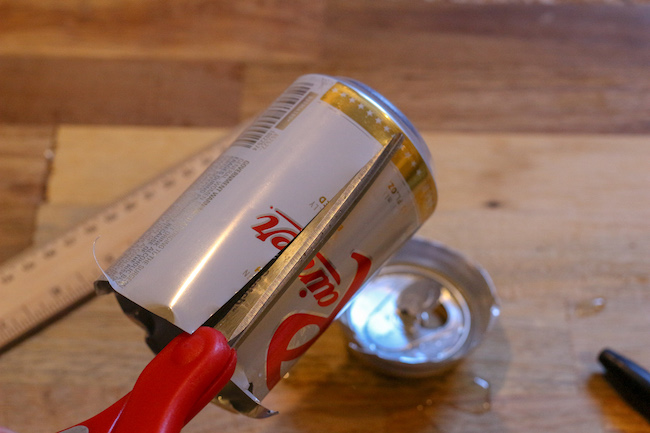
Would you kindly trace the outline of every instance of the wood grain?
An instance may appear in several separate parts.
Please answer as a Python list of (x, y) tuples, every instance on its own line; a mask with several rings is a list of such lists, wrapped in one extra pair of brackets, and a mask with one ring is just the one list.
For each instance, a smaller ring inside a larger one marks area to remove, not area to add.
[[(650, 85), (646, 70), (650, 57), (650, 39), (646, 30), (650, 22), (650, 8), (603, 6), (588, 8), (569, 5), (552, 7), (542, 6), (524, 7), (515, 5), (442, 7), (423, 2), (341, 2), (328, 9), (322, 61), (297, 71), (313, 70), (356, 78), (375, 88), (395, 104), (422, 130), (597, 132), (643, 132), (649, 130), (647, 104)], [(245, 114), (253, 114), (270, 100), (267, 94), (276, 94), (297, 74), (293, 65), (252, 65), (246, 69), (250, 86), (261, 88), (264, 96), (256, 100), (256, 92), (245, 96), (244, 109)]]
[[(127, 194), (134, 186), (143, 184), (159, 173), (170, 168), (177, 162), (185, 159), (214, 142), (224, 133), (224, 129), (187, 128), (119, 127), (90, 127), (66, 125), (57, 130), (56, 142), (65, 144), (58, 147), (51, 170), (53, 174), (48, 182), (47, 201), (38, 208), (34, 238), (35, 244), (44, 243), (67, 229), (80, 223), (100, 210), (102, 206)], [(80, 190), (79, 179), (93, 179)]]
[(266, 106), (289, 83), (304, 71), (349, 76), (369, 83), (400, 107), (422, 130), (438, 130), (641, 133), (650, 132), (647, 66), (650, 61), (650, 5), (527, 5), (521, 4), (455, 5), (426, 2), (365, 1), (264, 2), (248, 6), (219, 2), (90, 1), (79, 3), (5, 1), (0, 5), (0, 92), (6, 100), (0, 107), (0, 121), (8, 122), (232, 126)]
[(4, 54), (22, 55), (29, 54), (63, 57), (116, 58), (182, 58), (251, 60), (256, 61), (306, 59), (313, 58), (313, 49), (318, 39), (324, 2), (305, 0), (294, 2), (275, 0), (259, 2), (200, 1), (186, 0), (139, 1), (125, 0), (112, 1), (94, 0), (81, 2), (33, 1), (18, 1), (11, 0), (0, 3), (0, 15), (4, 18), (0, 33), (0, 51)]
[(53, 148), (53, 129), (49, 127), (9, 126), (0, 126), (0, 263), (30, 245), (34, 229), (34, 221), (39, 205), (44, 201), (44, 185), (48, 172), (47, 152)]
[[(503, 315), (482, 346), (454, 372), (444, 378), (405, 383), (374, 374), (346, 353), (339, 330), (331, 328), (270, 396), (266, 404), (281, 411), (280, 416), (259, 423), (209, 407), (185, 431), (192, 432), (328, 431), (427, 432), (538, 432), (633, 433), (650, 431), (648, 423), (624, 404), (602, 378), (594, 356), (607, 345), (648, 366), (649, 239), (650, 47), (650, 4), (644, 1), (559, 0), (550, 2), (502, 1), (309, 0), (293, 1), (93, 0), (62, 2), (51, 0), (0, 0), (0, 263), (35, 240), (44, 240), (95, 210), (115, 194), (185, 154), (220, 127), (232, 127), (267, 106), (295, 77), (311, 71), (346, 76), (366, 82), (394, 102), (426, 135), (435, 160), (440, 191), (440, 208), (419, 234), (444, 242), (466, 253), (491, 271), (503, 302)], [(0, 423), (21, 432), (53, 432), (102, 409), (126, 392), (151, 356), (142, 341), (142, 333), (124, 317), (111, 297), (96, 299), (0, 357)], [(492, 383), (491, 410), (481, 414), (468, 411), (474, 397), (462, 385), (477, 374)], [(593, 315), (576, 314), (579, 306), (599, 297), (605, 299), (605, 309)]]
[[(502, 300), (502, 315), (481, 346), (453, 372), (438, 378), (414, 381), (398, 380), (378, 375), (346, 353), (342, 332), (336, 327), (329, 330), (264, 402), (281, 414), (266, 421), (253, 421), (210, 406), (185, 429), (189, 432), (225, 431), (240, 432), (282, 431), (479, 432), (648, 432), (647, 423), (621, 401), (602, 378), (596, 357), (601, 348), (611, 346), (650, 366), (650, 351), (646, 342), (650, 319), (647, 314), (650, 244), (647, 203), (650, 180), (646, 167), (650, 154), (646, 136), (430, 133), (424, 135), (434, 157), (440, 193), (440, 206), (418, 235), (443, 241), (481, 263), (492, 275)], [(127, 391), (151, 355), (144, 345), (142, 332), (125, 318), (112, 297), (99, 297), (0, 358), (0, 422), (21, 431), (53, 431), (96, 412)], [(169, 128), (93, 127), (63, 127), (57, 136), (58, 154), (50, 182), (53, 200), (69, 209), (100, 205), (102, 196), (111, 201), (115, 192), (110, 182), (97, 181), (93, 171), (69, 169), (80, 165), (73, 156), (83, 152), (77, 146), (86, 143), (84, 157), (90, 167), (115, 157), (103, 143), (139, 141), (133, 155), (114, 167), (113, 176), (137, 182), (132, 173), (145, 165), (165, 167), (164, 159), (150, 161), (150, 155), (176, 151), (179, 142), (197, 146), (221, 130)], [(467, 384), (476, 376), (489, 381), (491, 410), (480, 413), (476, 409), (485, 397)], [(605, 308), (592, 314), (578, 314), (577, 306), (596, 297), (605, 297)], [(53, 225), (64, 224), (66, 218), (49, 220)], [(41, 215), (41, 223), (48, 221), (48, 214)]]
[(224, 62), (126, 59), (114, 60), (66, 58), (19, 57), (8, 56), (0, 58), (0, 92), (4, 101), (0, 106), (0, 119), (6, 122), (49, 123), (147, 124), (154, 125), (234, 125), (237, 121), (237, 112), (232, 110), (231, 106), (237, 106), (239, 93), (238, 66)]

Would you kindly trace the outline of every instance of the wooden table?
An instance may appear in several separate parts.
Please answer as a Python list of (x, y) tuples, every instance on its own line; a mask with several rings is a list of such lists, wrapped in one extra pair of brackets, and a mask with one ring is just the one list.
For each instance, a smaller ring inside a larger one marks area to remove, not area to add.
[[(339, 328), (331, 328), (264, 402), (281, 414), (261, 422), (208, 407), (184, 431), (263, 432), (647, 432), (650, 424), (623, 402), (602, 377), (596, 356), (602, 348), (611, 346), (650, 368), (650, 122), (650, 7), (641, 4), (465, 5), (450, 3), (311, 1), (300, 4), (215, 4), (207, 2), (122, 2), (4, 2), (0, 7), (0, 257), (6, 259), (31, 243), (48, 239), (173, 162), (207, 145), (266, 104), (300, 73), (314, 71), (351, 76), (365, 81), (394, 101), (424, 134), (434, 158), (440, 195), (439, 208), (418, 235), (443, 242), (475, 259), (492, 274), (501, 299), (503, 313), (480, 347), (454, 371), (442, 377), (415, 381), (394, 380), (371, 372), (347, 354)], [(94, 299), (0, 357), (0, 424), (20, 432), (54, 432), (101, 410), (129, 389), (150, 356), (141, 331), (122, 314), (112, 297)], [(465, 386), (476, 376), (490, 382), (490, 410), (475, 410), (485, 397)], [(599, 298), (605, 308), (589, 307)]]

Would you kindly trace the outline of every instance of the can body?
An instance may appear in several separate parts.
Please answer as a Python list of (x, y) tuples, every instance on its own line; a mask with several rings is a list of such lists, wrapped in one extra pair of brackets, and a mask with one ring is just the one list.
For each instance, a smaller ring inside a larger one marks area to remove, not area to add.
[(192, 332), (211, 318), (262, 268), (288, 244), (299, 232), (382, 146), (388, 143), (394, 134), (402, 131), (406, 138), (403, 147), (336, 233), (238, 349), (240, 388), (251, 390), (257, 399), (263, 398), (300, 356), (326, 328), (360, 287), (420, 226), (433, 213), (437, 198), (428, 149), (420, 136), (405, 118), (385, 100), (362, 84), (349, 80), (320, 75), (307, 75), (300, 78), (257, 118), (152, 227), (106, 272), (109, 282), (120, 295), (188, 332)]

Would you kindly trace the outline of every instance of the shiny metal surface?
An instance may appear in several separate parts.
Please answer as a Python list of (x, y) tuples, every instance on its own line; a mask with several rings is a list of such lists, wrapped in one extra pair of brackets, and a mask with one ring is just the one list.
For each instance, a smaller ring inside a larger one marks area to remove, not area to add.
[(373, 182), (386, 166), (402, 143), (405, 137), (401, 134), (396, 134), (392, 140), (361, 169), (331, 202), (326, 206), (284, 250), (266, 271), (262, 271), (253, 284), (243, 296), (214, 327), (222, 332), (228, 339), (232, 347), (236, 348), (246, 335), (273, 305), (289, 285), (300, 273), (337, 229), (346, 217), (363, 196)]
[(488, 274), (479, 266), (471, 262), (465, 257), (441, 244), (413, 238), (392, 258), (388, 261), (377, 275), (368, 281), (340, 317), (347, 337), (349, 349), (361, 359), (382, 372), (401, 377), (424, 377), (443, 372), (468, 355), (480, 342), (499, 313), (499, 307), (494, 286)]

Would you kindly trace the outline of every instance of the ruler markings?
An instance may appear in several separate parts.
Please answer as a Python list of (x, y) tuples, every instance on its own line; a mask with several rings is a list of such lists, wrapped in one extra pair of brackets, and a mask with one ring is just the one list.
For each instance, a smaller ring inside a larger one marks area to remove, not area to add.
[(97, 253), (102, 265), (110, 264), (148, 228), (155, 220), (216, 158), (239, 131), (235, 131), (102, 209), (94, 216), (43, 245), (30, 248), (0, 266), (0, 350), (5, 349), (94, 295), (93, 282), (101, 273), (97, 267), (92, 252), (93, 243), (99, 235), (105, 234), (97, 244)]

